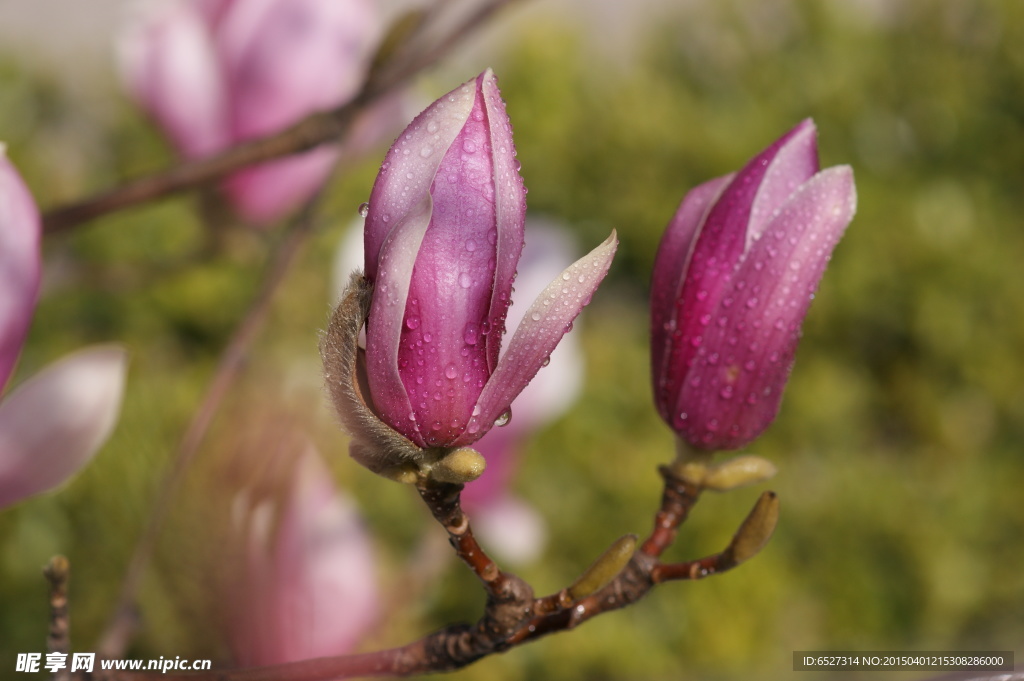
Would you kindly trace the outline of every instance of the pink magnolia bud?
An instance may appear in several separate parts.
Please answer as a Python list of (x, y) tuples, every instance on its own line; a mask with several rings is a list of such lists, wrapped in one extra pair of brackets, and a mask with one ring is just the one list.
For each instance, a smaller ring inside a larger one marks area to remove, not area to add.
[(40, 259), (39, 246), (41, 227), (38, 210), (32, 197), (14, 166), (7, 160), (4, 147), (0, 142), (0, 391), (7, 382), (19, 354), (35, 308), (40, 283)]
[(852, 170), (846, 165), (819, 171), (814, 122), (805, 120), (734, 174), (710, 181), (692, 190), (684, 199), (663, 237), (655, 262), (652, 284), (652, 370), (655, 400), (662, 417), (689, 445), (707, 450), (739, 448), (756, 438), (775, 418), (792, 365), (802, 323), (831, 253), (855, 213), (856, 199)]
[(88, 463), (114, 430), (120, 410), (127, 367), (127, 353), (117, 345), (98, 345), (78, 351), (47, 367), (19, 386), (0, 403), (0, 509), (63, 484)]
[(367, 372), (371, 397), (380, 418), (421, 448), (466, 446), (484, 435), (540, 369), (607, 272), (616, 247), (615, 235), (559, 275), (527, 310), (506, 351), (499, 357), (515, 272), (524, 242), (525, 193), (513, 145), (511, 127), (492, 72), (487, 71), (434, 102), (400, 135), (386, 157), (373, 188), (365, 224), (365, 276), (375, 286), (367, 326)]
[[(366, 0), (162, 0), (150, 3), (124, 37), (121, 55), (127, 82), (133, 95), (168, 133), (175, 145), (189, 158), (207, 155), (245, 140), (278, 132), (316, 111), (329, 109), (350, 100), (360, 87), (372, 50), (381, 30), (374, 3)], [(248, 168), (233, 175), (225, 182), (225, 190), (238, 212), (254, 223), (274, 221), (307, 199), (324, 183), (338, 153), (334, 147), (320, 147), (309, 152)]]

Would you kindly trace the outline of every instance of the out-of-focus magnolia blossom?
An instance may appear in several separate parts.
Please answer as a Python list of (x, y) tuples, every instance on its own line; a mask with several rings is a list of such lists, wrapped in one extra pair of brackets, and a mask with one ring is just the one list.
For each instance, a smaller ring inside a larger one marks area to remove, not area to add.
[[(120, 347), (105, 345), (85, 349), (62, 359), (29, 379), (0, 401), (0, 509), (60, 485), (87, 463), (110, 434), (119, 412), (126, 368), (126, 353)], [(5, 385), (12, 372), (33, 314), (39, 288), (40, 270), (40, 219), (34, 200), (15, 169), (6, 158), (0, 144), (0, 390)]]
[(267, 500), (250, 507), (244, 495), (236, 499), (235, 513), (243, 551), (240, 574), (231, 580), (229, 636), (236, 662), (245, 666), (276, 664), (349, 653), (374, 624), (380, 611), (380, 596), (375, 572), (376, 563), (370, 539), (352, 502), (336, 491), (329, 472), (311, 444), (298, 461), (280, 507)]
[(505, 418), (511, 404), (543, 366), (608, 271), (617, 244), (614, 234), (596, 249), (566, 269), (528, 306), (506, 349), (501, 349), (513, 284), (524, 241), (525, 192), (513, 146), (511, 127), (493, 73), (489, 70), (434, 102), (401, 134), (385, 158), (371, 194), (365, 225), (365, 277), (374, 287), (367, 325), (366, 369), (373, 408), (388, 425), (420, 448), (454, 448), (474, 443)]
[(655, 263), (652, 284), (652, 369), (655, 400), (663, 419), (692, 447), (709, 450), (739, 448), (756, 438), (775, 418), (792, 365), (802, 323), (833, 249), (855, 213), (856, 197), (852, 171), (848, 165), (819, 170), (815, 125), (805, 120), (734, 174), (699, 185), (685, 197), (662, 239)]
[[(372, 0), (150, 0), (141, 4), (122, 38), (119, 53), (124, 78), (131, 95), (151, 114), (185, 157), (196, 158), (218, 152), (241, 141), (278, 132), (313, 112), (339, 106), (357, 94), (382, 25)], [(338, 154), (337, 147), (322, 147), (294, 156), (245, 169), (230, 176), (223, 187), (239, 214), (256, 224), (274, 221), (313, 195), (328, 176)]]

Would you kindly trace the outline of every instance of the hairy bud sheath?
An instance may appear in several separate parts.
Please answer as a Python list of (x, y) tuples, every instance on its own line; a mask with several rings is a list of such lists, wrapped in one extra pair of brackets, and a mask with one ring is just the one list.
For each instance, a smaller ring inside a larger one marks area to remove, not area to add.
[(692, 447), (710, 450), (739, 448), (756, 438), (774, 419), (792, 366), (801, 326), (831, 253), (855, 213), (856, 197), (851, 168), (843, 165), (819, 171), (815, 126), (807, 119), (752, 160), (738, 173), (706, 182), (687, 194), (665, 232), (656, 259), (652, 282), (652, 373), (656, 405), (664, 420)]

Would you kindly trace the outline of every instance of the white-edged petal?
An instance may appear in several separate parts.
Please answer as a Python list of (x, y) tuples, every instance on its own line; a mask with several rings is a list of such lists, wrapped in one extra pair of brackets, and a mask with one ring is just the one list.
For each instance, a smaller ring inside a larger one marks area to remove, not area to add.
[(32, 495), (54, 488), (67, 480), (87, 463), (109, 436), (119, 416), (127, 366), (127, 352), (118, 345), (100, 345), (81, 350), (59, 360), (25, 382), (0, 404), (0, 507), (12, 504)]
[(490, 378), (484, 387), (464, 436), (469, 442), (480, 438), (480, 433), (486, 432), (536, 374), (587, 303), (609, 270), (618, 242), (614, 230), (605, 241), (587, 255), (571, 265), (545, 289), (529, 308)]

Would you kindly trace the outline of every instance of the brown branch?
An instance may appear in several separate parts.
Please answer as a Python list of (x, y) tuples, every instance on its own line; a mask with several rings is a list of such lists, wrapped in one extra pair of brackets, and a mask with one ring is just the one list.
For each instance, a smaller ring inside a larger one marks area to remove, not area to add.
[(48, 233), (64, 231), (109, 213), (205, 185), (241, 168), (310, 149), (339, 139), (348, 132), (357, 114), (413, 76), (436, 63), (464, 39), (499, 10), (517, 0), (487, 0), (447, 34), (428, 40), (425, 36), (432, 28), (430, 21), (421, 22), (410, 37), (391, 54), (378, 57), (361, 90), (352, 100), (329, 111), (314, 113), (287, 129), (266, 137), (243, 142), (219, 154), (201, 159), (180, 162), (173, 167), (134, 179), (90, 197), (51, 209), (43, 215), (44, 230)]
[[(266, 667), (159, 676), (165, 681), (324, 681), (354, 677), (403, 676), (460, 669), (478, 660), (553, 633), (571, 630), (593, 617), (637, 603), (660, 582), (708, 576), (740, 564), (765, 544), (773, 529), (778, 510), (777, 498), (770, 491), (763, 494), (724, 552), (698, 561), (666, 565), (648, 551), (636, 550), (625, 566), (594, 592), (574, 599), (571, 588), (537, 599), (528, 584), (516, 576), (502, 571), (477, 545), (459, 500), (461, 485), (425, 481), (418, 490), (433, 515), (448, 533), (454, 549), (484, 585), (489, 597), (482, 617), (474, 625), (455, 624), (401, 647), (369, 653), (318, 659)], [(701, 491), (675, 474), (669, 467), (661, 468), (665, 488), (654, 529), (643, 545), (665, 551)], [(115, 672), (103, 681), (140, 681), (154, 679), (156, 674), (140, 672)], [(606, 555), (617, 555), (614, 549), (621, 543), (635, 547), (635, 539), (617, 542)]]

